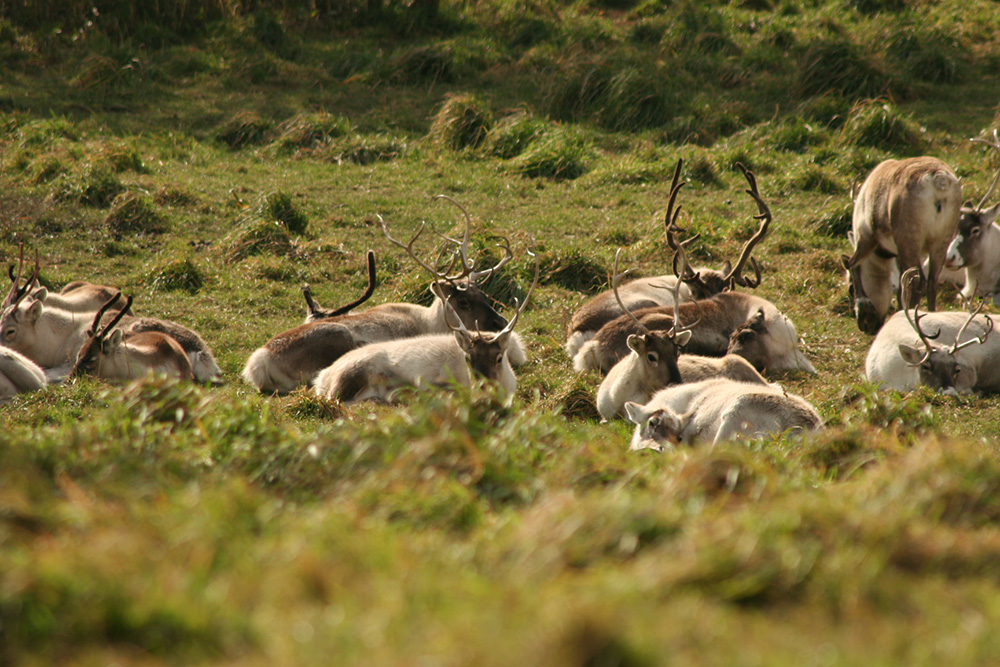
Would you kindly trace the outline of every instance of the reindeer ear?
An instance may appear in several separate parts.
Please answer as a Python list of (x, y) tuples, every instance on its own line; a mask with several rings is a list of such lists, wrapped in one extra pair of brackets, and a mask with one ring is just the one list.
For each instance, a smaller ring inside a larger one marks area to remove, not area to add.
[(444, 301), (446, 297), (443, 290), (441, 286), (438, 282), (434, 281), (429, 286), (430, 292), (437, 297)]
[(924, 353), (916, 348), (905, 344), (898, 344), (898, 350), (901, 356), (907, 364), (915, 366), (920, 364), (924, 356)]
[(503, 351), (506, 351), (507, 349), (512, 331), (506, 331), (501, 334), (497, 336), (493, 339), (493, 342), (498, 343)]
[(641, 335), (632, 334), (628, 336), (626, 343), (628, 348), (636, 352), (637, 354), (642, 355), (646, 349), (646, 341)]
[(455, 339), (461, 349), (466, 353), (470, 352), (472, 345), (472, 339), (469, 334), (462, 330), (453, 330)]
[(626, 401), (624, 407), (626, 416), (629, 421), (637, 425), (641, 425), (647, 420), (648, 416), (644, 406), (631, 401)]
[(674, 343), (679, 347), (683, 347), (687, 345), (691, 338), (694, 333), (690, 330), (685, 330), (675, 336)]
[(757, 329), (762, 328), (765, 322), (765, 316), (763, 308), (759, 308), (753, 317), (748, 321), (751, 327)]
[(48, 294), (48, 289), (44, 287), (40, 287), (31, 293), (31, 297), (38, 301), (43, 301), (47, 298)]
[(727, 275), (731, 272), (732, 268), (731, 262), (728, 260), (726, 260), (723, 265), (722, 270), (723, 275)]
[(107, 342), (109, 346), (109, 349), (115, 349), (119, 347), (122, 343), (123, 339), (123, 334), (122, 330), (115, 328), (112, 332), (108, 338), (107, 337)]
[(26, 314), (26, 318), (29, 323), (33, 323), (37, 321), (38, 317), (41, 315), (43, 307), (42, 302), (35, 300), (28, 308)]
[(997, 217), (1000, 212), (1000, 203), (998, 203), (991, 208), (983, 210), (982, 215), (983, 221), (985, 225), (989, 225), (996, 221)]

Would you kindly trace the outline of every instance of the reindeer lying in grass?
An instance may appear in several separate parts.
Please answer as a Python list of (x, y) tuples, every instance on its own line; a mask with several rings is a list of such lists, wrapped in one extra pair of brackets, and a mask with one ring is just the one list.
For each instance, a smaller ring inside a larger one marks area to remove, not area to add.
[[(912, 315), (905, 305), (910, 300), (909, 293), (918, 277), (915, 269), (910, 269), (901, 276), (901, 298), (905, 308), (888, 319), (874, 339), (866, 359), (866, 378), (882, 387), (904, 392), (913, 390), (922, 384), (947, 395), (965, 394), (975, 391), (1000, 392), (1000, 338), (990, 335), (994, 327), (993, 318), (980, 314), (983, 304), (972, 312), (938, 312), (921, 314), (914, 305)], [(933, 327), (934, 334), (927, 333)]]
[[(382, 227), (388, 240), (402, 249), (419, 265), (432, 275), (433, 281), (430, 288), (435, 298), (430, 306), (405, 303), (382, 304), (358, 313), (346, 313), (309, 322), (276, 335), (250, 356), (242, 373), (243, 378), (264, 393), (288, 393), (302, 385), (311, 383), (319, 372), (353, 349), (370, 344), (423, 335), (449, 333), (445, 303), (449, 302), (465, 325), (489, 331), (502, 330), (508, 323), (492, 306), (476, 282), (490, 276), (508, 262), (511, 257), (509, 246), (497, 265), (484, 271), (475, 271), (473, 263), (468, 257), (471, 220), (463, 207), (466, 219), (465, 233), (462, 241), (448, 240), (456, 245), (456, 260), (462, 268), (457, 274), (452, 275), (434, 268), (419, 258), (412, 247), (424, 230), (423, 224), (408, 243), (404, 244), (391, 237), (383, 220)], [(524, 364), (526, 359), (520, 339), (516, 335), (511, 337), (509, 353), (511, 364)]]
[(88, 332), (88, 337), (81, 346), (71, 373), (72, 376), (91, 375), (106, 380), (130, 380), (150, 374), (162, 374), (183, 379), (194, 379), (191, 362), (181, 345), (173, 337), (157, 332), (142, 332), (126, 337), (118, 325), (132, 304), (132, 296), (128, 297), (124, 306), (109, 322), (101, 326), (101, 321), (105, 314), (121, 297), (118, 292), (98, 311)]
[[(89, 337), (88, 325), (94, 313), (73, 312), (47, 306), (46, 302), (33, 299), (28, 294), (29, 286), (37, 277), (37, 266), (35, 274), (22, 288), (18, 286), (20, 274), (5, 299), (0, 317), (0, 345), (16, 350), (43, 368), (50, 383), (61, 380), (71, 372), (80, 349)], [(118, 325), (125, 338), (144, 332), (158, 332), (168, 335), (179, 343), (190, 359), (196, 379), (202, 382), (221, 383), (221, 372), (207, 343), (195, 332), (174, 322), (154, 318), (129, 316), (123, 312)]]
[(636, 426), (630, 446), (631, 450), (649, 448), (658, 450), (678, 444), (691, 444), (696, 441), (722, 442), (741, 437), (753, 438), (763, 435), (778, 435), (791, 430), (808, 431), (819, 428), (822, 420), (814, 407), (801, 397), (790, 395), (773, 386), (738, 382), (726, 379), (713, 379), (661, 389), (646, 405), (630, 402), (624, 404), (627, 416)]
[(12, 283), (12, 289), (17, 293), (24, 292), (26, 296), (34, 300), (44, 302), (47, 306), (60, 309), (67, 312), (84, 313), (92, 313), (97, 310), (119, 290), (114, 288), (83, 281), (75, 281), (68, 284), (58, 293), (54, 293), (39, 283), (40, 267), (39, 255), (36, 249), (34, 273), (23, 287), (19, 287), (19, 283), (24, 261), (22, 244), (20, 258), (16, 275), (12, 264), (9, 268), (9, 273)]
[[(675, 170), (666, 213), (666, 236), (669, 247), (675, 251), (672, 274), (636, 279), (620, 286), (617, 296), (609, 289), (584, 303), (573, 315), (569, 328), (566, 349), (571, 358), (575, 357), (586, 342), (595, 336), (602, 326), (624, 314), (626, 308), (633, 312), (645, 308), (671, 305), (668, 295), (674, 286), (678, 286), (680, 299), (705, 299), (738, 285), (753, 288), (759, 286), (761, 277), (757, 262), (752, 256), (753, 249), (765, 238), (772, 217), (768, 208), (760, 197), (754, 175), (741, 164), (737, 164), (751, 187), (746, 191), (757, 203), (759, 214), (756, 218), (760, 221), (758, 229), (744, 245), (734, 267), (727, 261), (721, 270), (703, 269), (694, 270), (688, 263), (678, 268), (677, 257), (697, 236), (679, 242), (674, 234), (682, 230), (675, 224), (681, 208), (674, 210), (676, 197), (683, 184), (679, 180), (681, 164), (680, 159)], [(743, 277), (743, 271), (749, 262), (755, 273), (755, 278)]]
[(536, 268), (534, 281), (527, 295), (503, 330), (496, 333), (469, 331), (450, 307), (450, 299), (444, 304), (448, 310), (447, 323), (453, 334), (435, 334), (370, 344), (347, 352), (315, 377), (314, 390), (318, 395), (347, 403), (365, 400), (389, 401), (393, 391), (403, 386), (442, 385), (452, 381), (470, 387), (474, 376), (498, 383), (511, 397), (516, 390), (516, 381), (508, 356), (509, 345), (514, 327), (537, 285), (539, 270), (536, 256)]

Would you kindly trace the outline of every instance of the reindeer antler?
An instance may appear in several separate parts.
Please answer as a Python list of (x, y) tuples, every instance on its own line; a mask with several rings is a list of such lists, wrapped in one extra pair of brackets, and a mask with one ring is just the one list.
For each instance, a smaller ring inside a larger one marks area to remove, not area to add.
[[(989, 189), (976, 206), (976, 210), (980, 211), (985, 203), (995, 190), (1000, 180), (1000, 170), (999, 168)], [(995, 149), (1000, 153), (1000, 137), (998, 137), (998, 129), (993, 129), (993, 142), (985, 140), (974, 138), (970, 140), (975, 143), (982, 143)]]
[(913, 281), (919, 279), (917, 276), (919, 270), (915, 267), (911, 267), (904, 272), (900, 279), (900, 300), (902, 304), (905, 316), (909, 323), (925, 346), (926, 352), (919, 362), (913, 365), (919, 365), (925, 362), (934, 349), (934, 345), (930, 341), (940, 336), (940, 330), (932, 336), (923, 332), (920, 326), (920, 318), (924, 316), (919, 314), (917, 304), (913, 308), (913, 314), (911, 318), (909, 309), (907, 305), (910, 300), (910, 286)]
[(126, 307), (119, 312), (111, 323), (103, 328), (103, 330), (99, 330), (99, 325), (105, 314), (121, 297), (121, 292), (117, 290), (114, 294), (97, 312), (90, 328), (87, 334), (99, 339), (103, 338), (112, 327), (120, 320), (124, 313), (130, 306), (132, 302), (132, 297), (128, 298)]
[[(752, 217), (760, 222), (760, 226), (754, 234), (744, 245), (736, 264), (724, 278), (729, 284), (730, 290), (736, 285), (753, 288), (759, 286), (761, 279), (761, 275), (758, 264), (751, 254), (753, 250), (766, 236), (772, 217), (770, 209), (760, 196), (754, 174), (741, 163), (736, 163), (737, 168), (741, 171), (748, 182), (750, 188), (745, 191), (757, 202), (758, 214)], [(741, 275), (748, 261), (754, 270), (755, 278), (751, 279)]]
[(949, 354), (953, 355), (962, 349), (975, 343), (983, 344), (993, 329), (994, 324), (992, 319), (987, 314), (985, 317), (987, 324), (986, 330), (980, 335), (963, 342), (959, 343), (963, 335), (976, 316), (981, 312), (986, 302), (981, 300), (979, 306), (973, 310), (956, 335), (955, 343), (948, 349)]
[[(367, 255), (368, 285), (363, 295), (358, 299), (327, 314), (319, 315), (324, 318), (339, 316), (346, 313), (366, 301), (374, 292), (376, 280), (375, 254), (373, 250), (368, 250)], [(304, 297), (311, 315), (316, 316), (321, 309), (319, 305), (313, 300), (309, 284), (305, 284), (302, 289)]]
[(515, 297), (515, 312), (512, 318), (509, 319), (507, 325), (502, 331), (497, 334), (497, 337), (512, 331), (517, 321), (529, 302), (538, 283), (540, 272), (540, 263), (539, 258), (535, 250), (535, 242), (533, 236), (529, 236), (531, 244), (531, 249), (527, 250), (527, 254), (534, 258), (535, 269), (533, 281), (524, 299), (520, 304)]
[(620, 247), (616, 252), (613, 268), (612, 281), (612, 290), (615, 298), (621, 310), (633, 320), (637, 325), (642, 334), (647, 335), (651, 332), (625, 305), (618, 291), (618, 287), (620, 280), (628, 274), (630, 269), (620, 274), (618, 270), (620, 253), (623, 251)]

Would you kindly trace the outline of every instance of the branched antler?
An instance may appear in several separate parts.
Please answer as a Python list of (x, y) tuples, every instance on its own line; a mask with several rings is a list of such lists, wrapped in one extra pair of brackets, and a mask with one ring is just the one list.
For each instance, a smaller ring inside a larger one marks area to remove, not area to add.
[[(771, 211), (760, 195), (754, 174), (741, 163), (737, 163), (737, 167), (748, 181), (749, 187), (746, 191), (756, 202), (758, 209), (758, 214), (753, 217), (760, 222), (760, 226), (754, 234), (744, 245), (736, 264), (724, 278), (731, 290), (735, 285), (754, 288), (760, 285), (761, 276), (758, 264), (752, 256), (752, 250), (766, 237), (772, 217)], [(756, 275), (753, 279), (743, 276), (742, 272), (748, 262)]]
[[(998, 182), (1000, 182), (1000, 170), (999, 168), (990, 187), (975, 207), (977, 211), (981, 210), (984, 204), (997, 188)], [(1000, 137), (998, 137), (998, 130), (994, 129), (992, 142), (986, 140), (973, 138), (972, 142), (984, 144), (993, 148), (1000, 152)]]
[(911, 284), (916, 280), (919, 280), (918, 271), (917, 267), (911, 267), (904, 272), (900, 279), (900, 300), (902, 304), (905, 316), (909, 323), (925, 346), (926, 351), (921, 360), (913, 365), (920, 365), (927, 359), (934, 350), (934, 346), (931, 340), (940, 337), (940, 329), (933, 335), (926, 334), (920, 327), (920, 318), (924, 316), (918, 313), (918, 306), (913, 306), (913, 315), (911, 316), (909, 308)]

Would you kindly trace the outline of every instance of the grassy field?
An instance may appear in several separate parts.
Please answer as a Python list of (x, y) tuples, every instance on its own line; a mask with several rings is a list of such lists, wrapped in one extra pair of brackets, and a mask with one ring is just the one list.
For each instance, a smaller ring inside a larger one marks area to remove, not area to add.
[[(253, 664), (850, 665), (991, 664), (1000, 659), (1000, 519), (1000, 399), (877, 392), (861, 378), (870, 338), (856, 330), (840, 265), (850, 221), (849, 187), (884, 158), (932, 153), (954, 166), (970, 199), (982, 197), (1000, 162), (971, 139), (1000, 127), (1000, 11), (988, 0), (742, 0), (730, 3), (523, 0), (454, 4), (299, 3), (160, 2), (158, 17), (139, 2), (0, 3), (0, 251), (12, 262), (21, 243), (42, 257), (42, 282), (56, 288), (78, 278), (121, 287), (142, 314), (173, 319), (199, 331), (211, 343), (227, 381), (219, 389), (153, 379), (118, 387), (83, 378), (0, 405), (0, 661), (9, 664)], [(670, 265), (662, 228), (671, 173), (678, 157), (685, 163), (681, 226), (702, 236), (690, 252), (698, 264), (717, 266), (735, 256), (756, 225), (737, 161), (753, 169), (775, 221), (758, 254), (765, 278), (758, 290), (794, 321), (817, 372), (769, 375), (818, 406), (827, 428), (806, 439), (782, 438), (656, 454), (629, 453), (626, 423), (598, 424), (593, 403), (599, 376), (576, 376), (562, 348), (573, 310), (606, 285), (616, 249), (640, 275), (663, 273)], [(489, 389), (413, 392), (399, 406), (339, 406), (302, 391), (281, 398), (261, 396), (238, 375), (251, 351), (304, 318), (303, 283), (325, 307), (346, 303), (365, 290), (364, 255), (375, 249), (379, 284), (371, 303), (428, 299), (427, 277), (382, 236), (378, 215), (403, 239), (425, 221), (442, 233), (459, 230), (461, 215), (436, 195), (448, 194), (471, 211), (476, 253), (497, 258), (491, 234), (509, 235), (517, 255), (490, 291), (508, 310), (530, 283), (529, 235), (538, 247), (542, 280), (518, 328), (530, 351), (512, 404)]]

